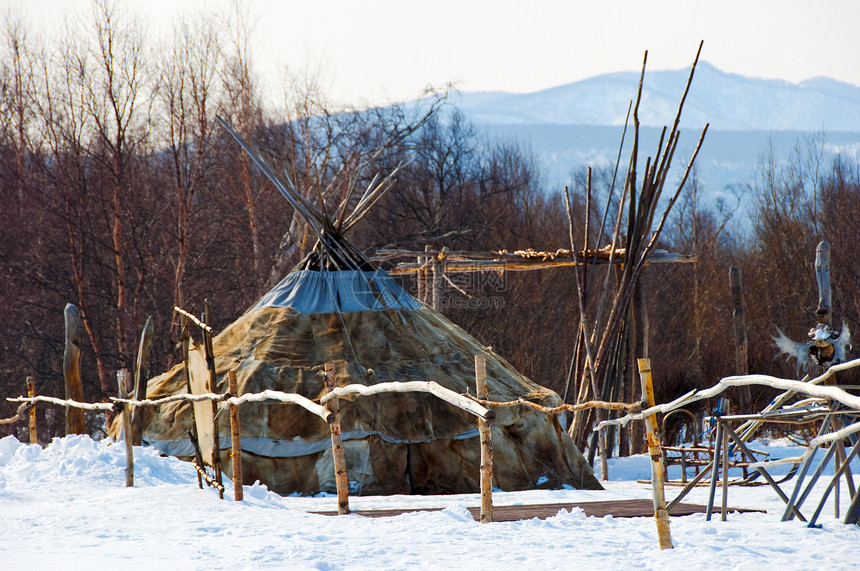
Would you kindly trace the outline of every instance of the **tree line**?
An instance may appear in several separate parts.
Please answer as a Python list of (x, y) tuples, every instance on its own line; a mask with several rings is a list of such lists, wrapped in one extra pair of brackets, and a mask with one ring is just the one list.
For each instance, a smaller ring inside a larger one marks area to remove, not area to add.
[[(314, 246), (310, 230), (217, 122), (220, 115), (313, 201), (334, 202), (351, 187), (363, 188), (400, 165), (395, 185), (347, 237), (366, 254), (387, 246), (424, 250), (425, 245), (461, 250), (534, 249), (548, 251), (571, 247), (568, 220), (561, 189), (547, 188), (538, 159), (522, 143), (488, 138), (447, 102), (445, 90), (428, 92), (421, 103), (362, 109), (331, 105), (312, 74), (286, 75), (281, 106), (264, 105), (260, 79), (255, 75), (247, 17), (239, 10), (225, 18), (204, 14), (178, 24), (166, 38), (154, 43), (120, 3), (95, 0), (92, 13), (49, 40), (35, 37), (20, 16), (8, 15), (4, 23), (0, 99), (0, 258), (3, 327), (0, 331), (0, 397), (19, 395), (27, 376), (35, 376), (39, 394), (63, 396), (63, 307), (70, 302), (80, 308), (84, 329), (83, 393), (92, 402), (115, 394), (115, 370), (132, 366), (140, 332), (148, 315), (156, 326), (150, 371), (161, 372), (178, 360), (179, 322), (174, 305), (199, 308), (210, 298), (216, 332), (232, 321), (287, 273)], [(758, 175), (746, 188), (750, 224), (738, 223), (738, 214), (704, 202), (707, 181), (693, 177), (662, 238), (663, 249), (697, 255), (698, 263), (648, 267), (642, 279), (658, 402), (735, 373), (728, 268), (742, 268), (746, 299), (750, 371), (795, 377), (794, 363), (774, 359), (775, 325), (800, 342), (814, 322), (816, 290), (812, 261), (817, 242), (826, 238), (832, 245), (834, 323), (860, 324), (860, 302), (853, 287), (860, 271), (853, 230), (860, 203), (860, 170), (855, 160), (824, 158), (821, 139), (803, 140), (786, 166), (764, 155)], [(442, 312), (535, 381), (575, 400), (578, 378), (570, 374), (580, 310), (569, 268), (502, 274), (449, 275)], [(610, 201), (611, 171), (594, 171), (588, 193), (584, 170), (574, 176), (572, 231), (601, 246), (602, 201)], [(63, 432), (62, 412), (39, 410), (43, 438)], [(638, 400), (638, 377), (631, 367), (624, 400)], [(764, 389), (753, 394), (753, 407), (761, 408), (772, 396)], [(0, 401), (0, 416), (10, 416), (14, 406)], [(91, 418), (89, 429), (99, 435), (99, 419)], [(415, 281), (403, 280), (406, 289), (415, 292)]]

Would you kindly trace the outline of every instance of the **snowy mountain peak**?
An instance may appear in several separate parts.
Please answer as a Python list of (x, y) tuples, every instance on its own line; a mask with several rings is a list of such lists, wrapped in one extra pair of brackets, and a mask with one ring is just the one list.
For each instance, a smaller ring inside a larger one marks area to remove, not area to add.
[[(796, 84), (782, 80), (756, 78), (725, 72), (706, 62), (699, 62), (685, 107), (683, 121), (687, 126), (700, 128), (708, 122), (712, 129), (748, 131), (839, 131), (860, 132), (860, 87), (822, 77), (810, 79)], [(461, 93), (453, 101), (478, 124), (513, 125), (562, 124), (591, 124), (611, 126), (623, 124), (629, 103), (636, 94), (639, 72), (614, 72), (528, 94), (515, 94), (499, 92)], [(689, 68), (666, 71), (646, 71), (640, 117), (641, 125), (658, 127), (672, 123), (689, 74)]]

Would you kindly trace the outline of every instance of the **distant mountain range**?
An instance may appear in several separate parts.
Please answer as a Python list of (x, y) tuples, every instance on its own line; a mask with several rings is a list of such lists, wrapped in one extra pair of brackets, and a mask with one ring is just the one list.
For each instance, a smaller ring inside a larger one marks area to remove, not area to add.
[[(683, 121), (689, 126), (699, 127), (707, 123), (715, 130), (750, 131), (860, 131), (860, 87), (825, 78), (815, 78), (796, 84), (780, 80), (752, 78), (724, 72), (702, 61), (697, 67), (684, 110)], [(615, 126), (623, 125), (629, 101), (635, 97), (640, 74), (632, 72), (620, 72), (597, 76), (573, 83), (529, 94), (515, 94), (500, 92), (484, 92), (462, 93), (458, 98), (457, 105), (478, 124), (591, 124)], [(646, 71), (639, 116), (641, 125), (660, 127), (670, 124), (674, 117), (689, 74), (688, 69), (673, 71)]]
[[(685, 105), (681, 123), (682, 135), (675, 164), (680, 165), (689, 156), (704, 125), (709, 124), (709, 131), (698, 160), (699, 177), (710, 197), (726, 197), (726, 187), (743, 188), (752, 181), (757, 166), (771, 147), (777, 163), (788, 161), (795, 144), (805, 146), (804, 137), (823, 133), (825, 153), (860, 160), (860, 87), (825, 78), (815, 78), (796, 84), (780, 80), (754, 78), (724, 72), (705, 62), (700, 61)], [(453, 95), (452, 102), (489, 135), (512, 138), (530, 146), (543, 162), (549, 185), (569, 184), (572, 172), (586, 166), (604, 166), (614, 163), (629, 102), (636, 97), (639, 73), (620, 71), (533, 93), (466, 92)], [(639, 115), (644, 153), (654, 153), (661, 126), (672, 124), (690, 69), (646, 72)]]

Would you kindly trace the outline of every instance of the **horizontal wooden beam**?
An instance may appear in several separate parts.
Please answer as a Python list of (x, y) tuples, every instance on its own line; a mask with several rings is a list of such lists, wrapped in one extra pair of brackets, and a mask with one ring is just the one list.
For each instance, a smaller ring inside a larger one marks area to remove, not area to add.
[[(390, 260), (400, 256), (435, 258), (444, 261), (444, 270), (450, 273), (484, 271), (527, 271), (559, 267), (576, 266), (586, 264), (602, 264), (615, 263), (622, 264), (626, 262), (623, 250), (617, 251), (617, 255), (610, 257), (606, 251), (589, 252), (573, 254), (569, 251), (547, 252), (522, 251), (517, 253), (497, 252), (427, 252), (392, 250), (379, 250), (373, 260), (380, 261)], [(694, 254), (671, 253), (664, 250), (656, 250), (647, 258), (647, 263), (690, 263), (698, 260)], [(405, 275), (420, 272), (427, 264), (423, 262), (402, 262), (387, 272), (392, 275)]]

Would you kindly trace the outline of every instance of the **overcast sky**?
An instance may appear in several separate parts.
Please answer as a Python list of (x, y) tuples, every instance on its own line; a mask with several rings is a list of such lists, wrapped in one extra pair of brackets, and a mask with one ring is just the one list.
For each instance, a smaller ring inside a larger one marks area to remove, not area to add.
[[(700, 40), (705, 40), (702, 58), (723, 70), (750, 76), (784, 79), (795, 83), (816, 76), (827, 76), (860, 86), (860, 0), (589, 0), (584, 2), (541, 0), (249, 0), (248, 5), (255, 21), (254, 46), (257, 70), (272, 89), (281, 85), (280, 71), (284, 66), (324, 71), (325, 84), (333, 100), (354, 104), (409, 99), (419, 96), (426, 85), (440, 86), (454, 81), (462, 91), (494, 90), (531, 92), (614, 71), (639, 70), (645, 49), (649, 51), (648, 70), (677, 69), (690, 65)], [(203, 5), (209, 10), (224, 11), (229, 3), (223, 0), (126, 0), (135, 11), (148, 19), (151, 34), (165, 33), (178, 13), (197, 14)], [(89, 0), (0, 0), (0, 5), (19, 6), (37, 30), (48, 31), (71, 8), (89, 5)]]

